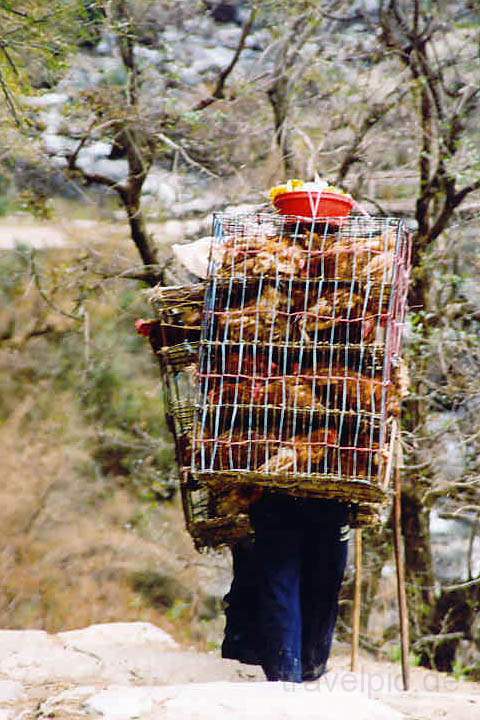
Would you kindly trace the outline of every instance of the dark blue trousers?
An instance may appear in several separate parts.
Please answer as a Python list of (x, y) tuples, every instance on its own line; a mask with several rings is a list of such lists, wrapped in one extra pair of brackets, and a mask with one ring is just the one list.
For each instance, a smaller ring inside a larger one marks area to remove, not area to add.
[(231, 587), (224, 599), (226, 623), (222, 648), (222, 657), (238, 660), (243, 663), (256, 665), (260, 663), (258, 641), (258, 592), (259, 586), (256, 555), (253, 540), (247, 539), (237, 543), (231, 547), (233, 567), (233, 577)]
[(316, 679), (324, 672), (331, 648), (338, 609), (338, 596), (344, 574), (347, 557), (347, 505), (331, 500), (293, 498), (282, 494), (267, 494), (250, 511), (255, 531), (255, 551), (258, 582), (258, 634), (261, 650), (260, 661), (268, 680), (279, 680), (297, 682)]

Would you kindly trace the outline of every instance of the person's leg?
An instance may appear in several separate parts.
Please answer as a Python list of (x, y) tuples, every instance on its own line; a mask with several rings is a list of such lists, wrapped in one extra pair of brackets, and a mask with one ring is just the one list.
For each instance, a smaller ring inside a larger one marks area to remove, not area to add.
[(233, 564), (233, 577), (230, 590), (224, 598), (226, 623), (221, 651), (222, 658), (235, 659), (243, 663), (256, 665), (260, 663), (258, 652), (258, 623), (257, 619), (258, 603), (258, 582), (255, 550), (253, 540), (248, 539), (239, 542), (231, 548)]
[(268, 680), (277, 681), (301, 682), (302, 677), (301, 662), (301, 611), (300, 602), (301, 532), (295, 521), (290, 498), (279, 500), (275, 497), (260, 500), (251, 515), (255, 530), (255, 544), (259, 574), (259, 637), (262, 648), (261, 663)]
[(343, 579), (346, 565), (348, 548), (348, 534), (346, 506), (329, 501), (318, 504), (317, 515), (309, 517), (305, 525), (306, 529), (302, 556), (303, 560), (301, 587), (303, 625), (302, 630), (302, 676), (304, 680), (315, 680), (324, 673), (331, 648), (338, 611), (338, 597)]

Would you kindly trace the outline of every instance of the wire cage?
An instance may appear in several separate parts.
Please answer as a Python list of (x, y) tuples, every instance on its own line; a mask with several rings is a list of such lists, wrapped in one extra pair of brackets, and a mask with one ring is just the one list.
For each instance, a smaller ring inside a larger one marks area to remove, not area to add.
[(354, 217), (313, 219), (260, 213), (237, 215), (216, 214), (214, 221), (214, 240), (210, 259), (199, 358), (199, 382), (191, 452), (191, 477), (215, 489), (238, 485), (261, 486), (297, 494), (336, 498), (363, 505), (381, 503), (387, 498), (392, 436), (391, 421), (400, 408), (394, 369), (399, 356), (410, 264), (411, 242), (404, 223), (397, 218)]
[(252, 533), (248, 514), (242, 512), (242, 497), (233, 497), (230, 490), (213, 490), (204, 484), (193, 479), (190, 471), (191, 435), (197, 391), (198, 343), (201, 328), (200, 323), (204, 299), (205, 285), (196, 285), (185, 287), (156, 287), (149, 296), (158, 320), (151, 325), (149, 337), (152, 348), (159, 362), (162, 381), (165, 414), (168, 427), (174, 438), (176, 459), (179, 470), (181, 498), (187, 528), (198, 550), (208, 547), (212, 548), (232, 543)]

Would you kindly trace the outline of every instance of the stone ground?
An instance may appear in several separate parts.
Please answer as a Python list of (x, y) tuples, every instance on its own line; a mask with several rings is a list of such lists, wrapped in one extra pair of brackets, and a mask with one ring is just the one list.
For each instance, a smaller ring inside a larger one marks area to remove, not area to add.
[(103, 718), (107, 720), (231, 720), (257, 719), (270, 720), (337, 720), (354, 714), (355, 720), (401, 720), (436, 720), (441, 718), (470, 719), (480, 715), (480, 685), (456, 681), (447, 675), (412, 667), (412, 689), (406, 693), (402, 690), (399, 666), (391, 663), (379, 663), (362, 655), (359, 672), (353, 674), (348, 671), (348, 648), (336, 647), (329, 672), (320, 682), (298, 685), (264, 682), (260, 669), (220, 659), (217, 652), (203, 653), (179, 646), (168, 634), (152, 624), (138, 622), (95, 625), (83, 629), (51, 635), (39, 630), (0, 630), (0, 720), (10, 720)]

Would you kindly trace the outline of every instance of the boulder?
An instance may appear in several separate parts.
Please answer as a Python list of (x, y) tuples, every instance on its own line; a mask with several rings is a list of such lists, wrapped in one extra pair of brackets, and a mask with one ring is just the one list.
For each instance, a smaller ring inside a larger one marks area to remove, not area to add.
[(77, 165), (88, 174), (97, 174), (105, 176), (118, 183), (126, 181), (128, 176), (128, 164), (127, 160), (120, 159), (116, 160), (111, 160), (105, 157), (98, 157), (94, 148), (87, 147), (81, 150), (78, 156)]
[(129, 646), (152, 645), (159, 649), (170, 649), (178, 647), (177, 643), (168, 633), (148, 622), (118, 622), (114, 623), (96, 624), (82, 629), (63, 632), (57, 635), (67, 647), (80, 649), (84, 652), (95, 651), (106, 646), (119, 645)]
[(23, 700), (25, 697), (25, 692), (24, 688), (20, 683), (8, 680), (0, 680), (0, 704), (14, 702)]
[(39, 685), (47, 682), (58, 681), (80, 682), (85, 678), (93, 678), (97, 676), (100, 662), (93, 657), (78, 653), (63, 646), (58, 640), (41, 631), (0, 631), (0, 673), (17, 682), (27, 682), (34, 685)]
[(68, 95), (63, 93), (56, 93), (52, 92), (50, 93), (46, 93), (36, 96), (23, 97), (23, 102), (30, 107), (40, 109), (49, 108), (61, 105), (68, 101)]
[(152, 686), (134, 687), (113, 686), (90, 697), (84, 705), (89, 714), (96, 713), (111, 720), (127, 720), (135, 718), (153, 720), (241, 720), (336, 720), (353, 716), (356, 720), (399, 720), (405, 716), (359, 692), (339, 689), (330, 690), (325, 683), (297, 685), (286, 683), (243, 683), (214, 682), (171, 686), (161, 688)]
[(230, 62), (232, 58), (232, 51), (223, 47), (213, 47), (211, 48), (196, 46), (192, 58), (193, 62), (191, 67), (193, 71), (199, 74), (203, 74), (210, 71), (217, 71), (227, 66)]

